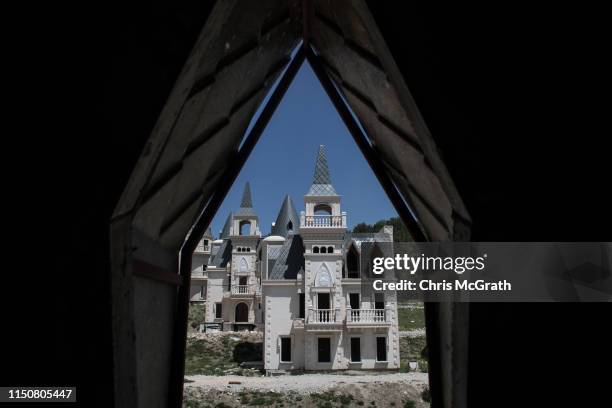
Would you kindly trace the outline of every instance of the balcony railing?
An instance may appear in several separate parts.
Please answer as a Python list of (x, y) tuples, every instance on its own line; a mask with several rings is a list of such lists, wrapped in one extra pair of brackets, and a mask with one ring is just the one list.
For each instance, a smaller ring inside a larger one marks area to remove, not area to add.
[(254, 285), (232, 285), (231, 287), (231, 291), (232, 295), (248, 295), (253, 294), (255, 293), (255, 289)]
[(346, 214), (344, 211), (341, 215), (309, 215), (301, 214), (301, 228), (346, 228)]
[(340, 322), (339, 315), (339, 309), (309, 309), (308, 323), (320, 324), (335, 323)]
[(387, 323), (386, 316), (386, 309), (347, 309), (347, 323)]

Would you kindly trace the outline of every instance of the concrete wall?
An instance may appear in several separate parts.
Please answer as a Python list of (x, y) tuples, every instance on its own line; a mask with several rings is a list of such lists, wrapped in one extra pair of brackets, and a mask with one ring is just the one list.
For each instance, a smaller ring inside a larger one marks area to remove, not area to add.
[[(190, 301), (195, 302), (203, 302), (205, 299), (207, 293), (207, 289), (206, 288), (207, 284), (206, 281), (193, 281), (191, 282), (190, 291)], [(204, 291), (202, 292), (202, 288), (204, 288)], [(202, 293), (204, 294), (204, 297), (202, 297)]]
[[(298, 318), (299, 314), (299, 297), (296, 286), (292, 285), (286, 285), (282, 286), (266, 286), (265, 291), (266, 295), (264, 299), (265, 310), (264, 323), (265, 327), (264, 336), (264, 368), (268, 370), (273, 369), (293, 370), (304, 368), (304, 329), (293, 330), (293, 320)], [(280, 363), (280, 336), (291, 336), (292, 340), (292, 363)]]
[[(213, 322), (215, 319), (215, 312), (214, 304), (222, 302), (224, 289), (226, 290), (228, 283), (227, 271), (224, 269), (210, 269), (209, 267), (208, 274), (206, 304), (206, 322)], [(223, 313), (225, 313), (224, 309)]]
[(210, 253), (194, 253), (192, 257), (192, 276), (202, 276), (202, 265), (207, 264), (210, 257)]
[[(307, 332), (305, 338), (305, 370), (320, 370), (343, 369), (348, 368), (348, 361), (344, 355), (343, 338), (343, 332)], [(331, 362), (327, 363), (323, 362), (323, 363), (318, 362), (318, 337), (329, 337), (331, 345), (330, 352)]]
[[(349, 362), (348, 366), (352, 369), (384, 369), (399, 368), (399, 359), (397, 363), (394, 360), (393, 345), (392, 339), (387, 330), (375, 329), (363, 329), (357, 332), (346, 333), (344, 337), (344, 343), (345, 357)], [(385, 337), (387, 346), (387, 362), (376, 362), (377, 350), (376, 337)], [(359, 337), (361, 342), (361, 362), (350, 362), (351, 354), (351, 347), (350, 342), (352, 337)]]

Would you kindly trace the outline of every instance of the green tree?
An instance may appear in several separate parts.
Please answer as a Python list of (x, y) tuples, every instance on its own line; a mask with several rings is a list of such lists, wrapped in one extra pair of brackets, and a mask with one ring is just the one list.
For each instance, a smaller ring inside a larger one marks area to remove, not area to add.
[(372, 225), (363, 222), (355, 225), (352, 231), (354, 233), (369, 233), (378, 232), (386, 225), (393, 226), (394, 234), (394, 242), (410, 242), (414, 240), (405, 225), (399, 217), (393, 217), (388, 219), (378, 221)]

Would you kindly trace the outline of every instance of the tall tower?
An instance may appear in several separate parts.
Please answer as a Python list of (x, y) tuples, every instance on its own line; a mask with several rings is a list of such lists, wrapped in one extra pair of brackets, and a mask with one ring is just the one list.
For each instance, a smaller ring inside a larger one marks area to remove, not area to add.
[[(304, 245), (304, 292), (306, 313), (305, 328), (306, 370), (332, 369), (339, 368), (344, 364), (342, 331), (344, 302), (342, 294), (342, 273), (343, 263), (342, 246), (346, 228), (346, 213), (341, 211), (340, 203), (341, 198), (332, 185), (324, 146), (322, 144), (317, 152), (313, 181), (308, 193), (304, 197), (305, 209), (300, 216), (300, 232)], [(321, 337), (321, 333), (326, 333), (326, 337)]]
[(243, 194), (240, 207), (232, 216), (229, 237), (232, 246), (231, 269), (229, 287), (224, 308), (228, 313), (228, 322), (235, 324), (255, 323), (255, 308), (261, 293), (258, 289), (257, 268), (257, 246), (261, 236), (259, 228), (259, 219), (253, 208), (250, 185), (247, 181)]

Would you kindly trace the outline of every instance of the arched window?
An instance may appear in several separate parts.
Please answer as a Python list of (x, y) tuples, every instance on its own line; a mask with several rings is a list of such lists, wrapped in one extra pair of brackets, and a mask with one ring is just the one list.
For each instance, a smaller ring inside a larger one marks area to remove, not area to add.
[(251, 225), (250, 221), (246, 220), (242, 220), (244, 221), (240, 221), (239, 225), (239, 229), (240, 229), (239, 235), (249, 235), (250, 231)]
[(327, 249), (327, 253), (334, 253), (334, 248), (333, 246), (329, 246)]
[(320, 253), (325, 254), (326, 252), (326, 246), (325, 248), (324, 246), (320, 248)]
[(289, 221), (287, 224), (287, 229), (288, 233), (290, 230), (292, 233), (293, 229), (293, 225), (292, 221)]
[(247, 260), (243, 257), (242, 257), (239, 262), (238, 272), (247, 272), (248, 270), (248, 264)]
[(318, 272), (316, 276), (315, 283), (316, 287), (328, 287), (332, 286), (332, 280), (331, 275), (328, 268), (327, 268), (326, 264), (322, 264), (322, 265)]
[(248, 322), (248, 313), (249, 315), (248, 305), (245, 303), (241, 302), (236, 305), (235, 312), (235, 322)]
[(331, 215), (332, 211), (331, 207), (327, 204), (316, 204), (314, 208), (314, 214), (317, 215)]
[(248, 247), (246, 248), (246, 252), (250, 252), (250, 249), (252, 248)]
[(319, 253), (319, 247), (315, 246), (314, 248), (313, 246), (313, 253)]

